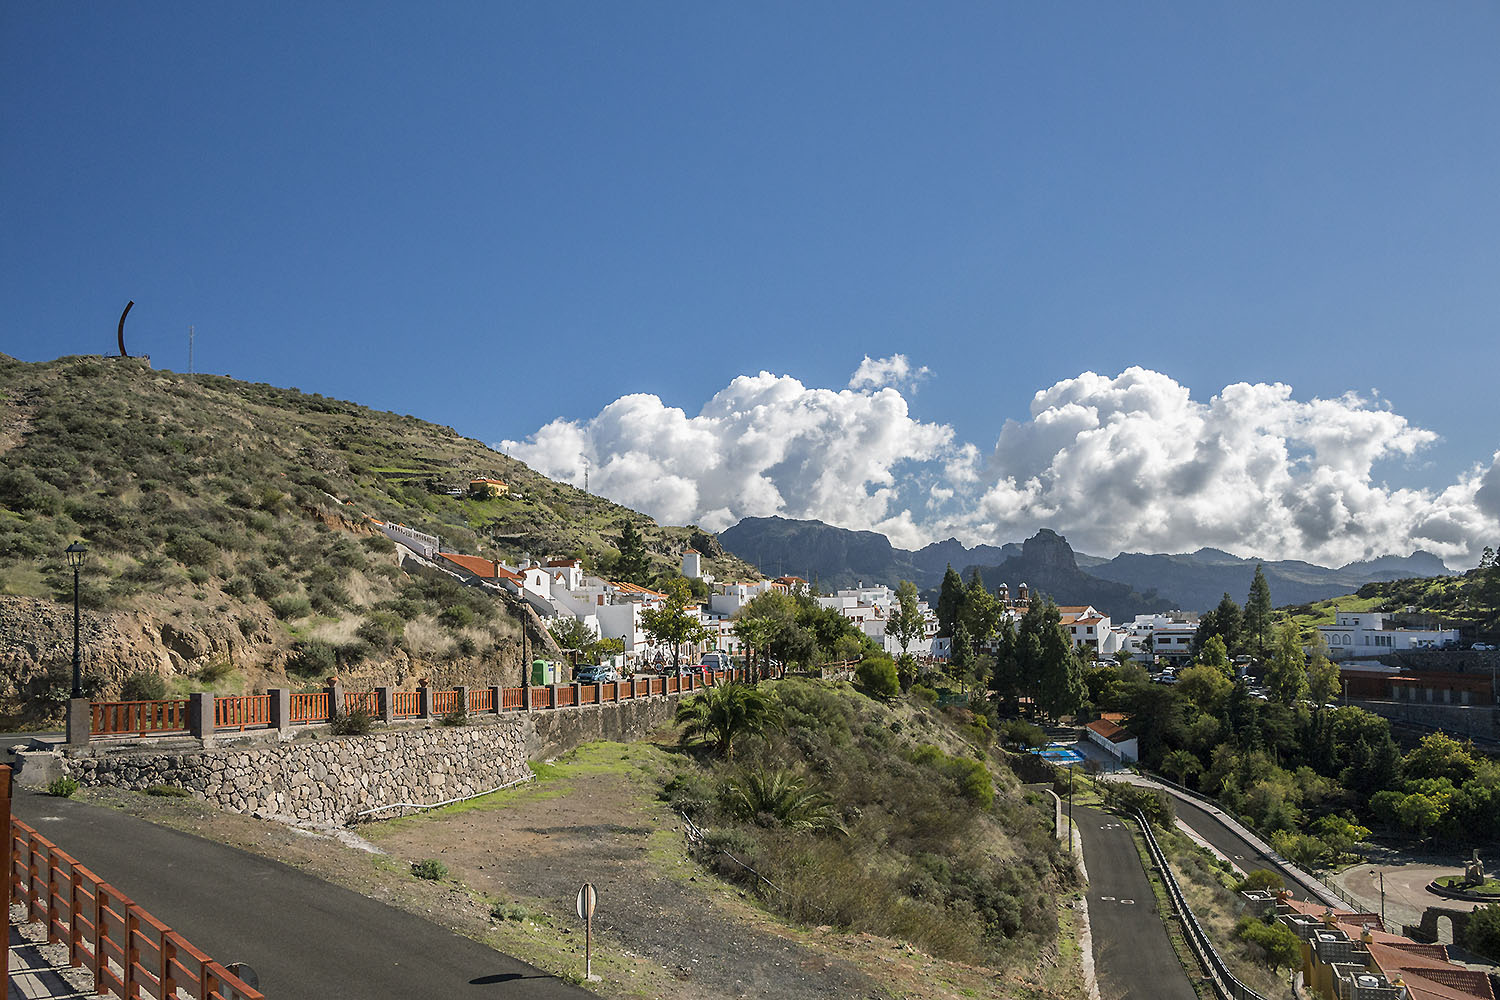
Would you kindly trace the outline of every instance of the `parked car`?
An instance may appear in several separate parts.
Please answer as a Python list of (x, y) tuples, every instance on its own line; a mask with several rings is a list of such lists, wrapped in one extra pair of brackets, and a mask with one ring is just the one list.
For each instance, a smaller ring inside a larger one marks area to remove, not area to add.
[(1494, 651), (1498, 648), (1495, 644), (1485, 643), (1475, 643), (1472, 647), (1473, 650), (1478, 651)]
[(609, 665), (586, 664), (578, 668), (574, 679), (580, 684), (608, 683), (621, 679), (613, 666)]

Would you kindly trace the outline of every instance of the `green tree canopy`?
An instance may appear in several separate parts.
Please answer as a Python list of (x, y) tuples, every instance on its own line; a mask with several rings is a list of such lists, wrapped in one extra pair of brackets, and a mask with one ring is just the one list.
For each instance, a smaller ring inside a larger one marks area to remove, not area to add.
[(710, 637), (709, 631), (703, 626), (696, 613), (687, 611), (687, 607), (691, 601), (691, 592), (685, 580), (678, 578), (665, 583), (666, 600), (660, 608), (647, 608), (640, 613), (641, 626), (656, 642), (670, 644), (672, 651), (674, 668), (680, 667), (680, 649), (682, 645), (702, 642)]
[(917, 588), (912, 581), (901, 580), (896, 591), (896, 601), (892, 609), (892, 614), (887, 624), (887, 632), (896, 640), (904, 657), (912, 644), (923, 638), (926, 625), (924, 616), (920, 608)]
[(1285, 621), (1277, 631), (1274, 649), (1267, 673), (1267, 685), (1273, 699), (1285, 705), (1291, 705), (1301, 698), (1306, 687), (1306, 660), (1297, 626), (1292, 621)]
[(966, 594), (964, 584), (958, 572), (949, 564), (942, 581), (935, 611), (937, 620), (939, 637), (951, 637), (961, 615)]

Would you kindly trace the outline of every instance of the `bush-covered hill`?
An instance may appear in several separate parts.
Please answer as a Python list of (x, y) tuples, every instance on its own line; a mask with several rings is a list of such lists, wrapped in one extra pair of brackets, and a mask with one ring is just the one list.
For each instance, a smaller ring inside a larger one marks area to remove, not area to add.
[(1408, 610), (1440, 616), (1446, 628), (1461, 628), (1471, 639), (1492, 637), (1500, 626), (1500, 567), (1492, 562), (1460, 575), (1410, 578), (1367, 583), (1351, 594), (1313, 603), (1290, 606), (1284, 609), (1304, 629), (1333, 623), (1335, 609), (1347, 612), (1374, 611), (1397, 613)]
[[(887, 703), (868, 698), (848, 685), (790, 678), (768, 686), (767, 724), (732, 741), (732, 757), (721, 742), (684, 764), (665, 784), (662, 796), (706, 831), (698, 853), (704, 865), (759, 897), (767, 908), (802, 925), (824, 925), (905, 940), (938, 957), (1010, 968), (1045, 982), (1048, 976), (1038, 955), (1056, 954), (1059, 910), (1078, 878), (1073, 863), (1054, 838), (1052, 800), (1024, 789), (1007, 766), (990, 756), (988, 723), (963, 707), (939, 711), (916, 696)], [(711, 691), (681, 709), (686, 717), (732, 689)], [(757, 716), (743, 707), (731, 715), (741, 719)], [(1032, 996), (1056, 995), (1045, 987)]]
[[(364, 521), (366, 514), (438, 535), (446, 548), (501, 559), (557, 553), (577, 554), (606, 574), (619, 556), (614, 544), (628, 520), (644, 538), (653, 572), (674, 573), (681, 548), (691, 543), (707, 554), (706, 569), (723, 579), (751, 573), (749, 565), (721, 553), (714, 538), (692, 529), (660, 527), (645, 516), (547, 478), (449, 428), (316, 395), (220, 377), (153, 371), (144, 360), (76, 356), (33, 365), (0, 354), (0, 641), (0, 715), (46, 716), (70, 661), (72, 578), (61, 553), (80, 537), (91, 550), (80, 578), (89, 679), (95, 688), (115, 693), (131, 674), (154, 673), (171, 684), (232, 690), (254, 686), (289, 669), (311, 679), (336, 670), (389, 678), (416, 675), (486, 682), (519, 661), (520, 608), (505, 607), (437, 576), (418, 578), (398, 567), (392, 545)], [(510, 491), (496, 500), (449, 496), (478, 476), (503, 480)]]

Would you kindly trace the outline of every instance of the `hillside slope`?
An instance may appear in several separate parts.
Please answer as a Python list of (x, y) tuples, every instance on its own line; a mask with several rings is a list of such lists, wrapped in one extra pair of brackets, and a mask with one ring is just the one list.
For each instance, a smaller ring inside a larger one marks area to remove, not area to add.
[[(155, 673), (175, 685), (231, 691), (260, 686), (291, 671), (307, 682), (336, 670), (355, 678), (492, 683), (519, 671), (523, 620), (534, 643), (547, 641), (533, 615), (453, 584), (446, 576), (403, 571), (391, 543), (367, 522), (366, 514), (438, 535), (447, 549), (499, 559), (570, 552), (607, 573), (618, 553), (614, 546), (627, 520), (641, 532), (655, 572), (671, 572), (688, 543), (706, 552), (705, 569), (725, 579), (752, 574), (753, 568), (719, 550), (716, 539), (692, 528), (662, 528), (646, 516), (547, 478), (453, 429), (333, 399), (220, 377), (153, 371), (143, 359), (76, 357), (36, 364), (0, 358), (0, 716), (40, 718), (55, 710), (70, 664), (72, 579), (61, 552), (73, 540), (83, 538), (91, 550), (80, 577), (87, 677), (93, 689), (114, 693), (131, 673)], [(447, 495), (477, 477), (500, 479), (510, 491), (499, 499), (477, 500)]]

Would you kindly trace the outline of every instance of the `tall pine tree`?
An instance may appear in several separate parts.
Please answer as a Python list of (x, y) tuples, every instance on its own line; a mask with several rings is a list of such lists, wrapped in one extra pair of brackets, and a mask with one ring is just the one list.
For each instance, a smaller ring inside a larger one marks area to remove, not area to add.
[(641, 585), (646, 583), (649, 573), (649, 559), (641, 537), (633, 523), (627, 520), (624, 524), (618, 544), (620, 554), (615, 566), (615, 575), (620, 581)]
[(1264, 575), (1262, 566), (1258, 564), (1250, 588), (1242, 618), (1241, 640), (1245, 651), (1260, 661), (1264, 660), (1272, 641), (1272, 621), (1273, 611), (1270, 589)]
[(958, 573), (949, 563), (941, 585), (936, 610), (939, 637), (952, 637), (961, 613), (965, 595), (964, 583)]

